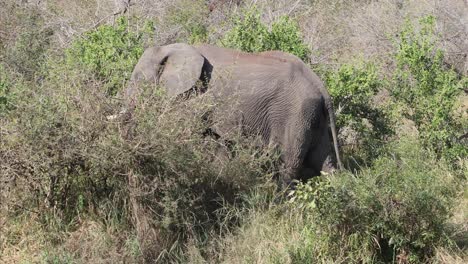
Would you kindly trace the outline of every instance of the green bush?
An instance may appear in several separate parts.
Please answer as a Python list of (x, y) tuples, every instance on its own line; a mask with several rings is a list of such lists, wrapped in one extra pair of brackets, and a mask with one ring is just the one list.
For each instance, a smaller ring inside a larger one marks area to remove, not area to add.
[(104, 83), (104, 87), (109, 94), (114, 95), (123, 87), (125, 82), (130, 78), (133, 68), (143, 52), (144, 41), (152, 35), (154, 30), (152, 23), (147, 22), (142, 29), (133, 29), (130, 25), (128, 19), (124, 17), (119, 17), (115, 26), (107, 25), (103, 25), (87, 33), (82, 37), (76, 39), (66, 51), (66, 60), (69, 67), (80, 67), (90, 72), (93, 76)]
[(269, 34), (268, 27), (260, 21), (260, 14), (256, 8), (250, 8), (252, 9), (247, 9), (243, 17), (239, 16), (235, 17), (234, 26), (231, 30), (227, 32), (222, 42), (223, 46), (231, 48), (239, 49), (248, 52), (258, 52), (267, 50), (270, 45), (269, 40)]
[(265, 47), (270, 50), (279, 50), (293, 54), (305, 61), (309, 61), (310, 50), (304, 42), (297, 22), (287, 16), (281, 16), (277, 21), (273, 22), (269, 36), (268, 41), (270, 43), (270, 47)]
[(238, 49), (249, 52), (258, 52), (272, 50), (279, 50), (291, 53), (297, 56), (307, 62), (310, 51), (302, 38), (297, 22), (286, 16), (283, 16), (273, 23), (270, 31), (265, 24), (261, 22), (259, 11), (255, 7), (246, 10), (243, 17), (239, 16), (234, 19), (234, 26), (225, 36), (222, 43), (226, 47)]
[(393, 127), (390, 119), (384, 106), (376, 107), (373, 98), (384, 86), (384, 81), (379, 78), (376, 67), (370, 63), (359, 63), (356, 65), (345, 64), (335, 71), (331, 70), (327, 71), (324, 75), (326, 86), (332, 98), (337, 114), (337, 127), (342, 129), (345, 128), (350, 129), (356, 133), (353, 139), (348, 139), (350, 146), (344, 146), (347, 153), (351, 155), (353, 159), (357, 159), (369, 162), (376, 157), (383, 148), (386, 138), (393, 134)]
[(299, 184), (292, 203), (305, 209), (304, 214), (310, 221), (308, 230), (320, 258), (336, 261), (340, 258), (346, 259), (348, 263), (369, 263), (398, 261), (413, 263), (418, 263), (433, 255), (436, 246), (447, 243), (445, 225), (451, 214), (457, 191), (457, 182), (446, 165), (419, 147), (418, 143), (413, 140), (403, 140), (392, 148), (393, 154), (379, 158), (371, 168), (363, 170), (357, 175), (347, 174), (314, 178), (306, 184)]
[(407, 22), (400, 34), (396, 56), (397, 68), (394, 74), (394, 83), (392, 91), (393, 96), (401, 105), (403, 115), (415, 123), (424, 146), (433, 150), (441, 157), (447, 158), (454, 161), (457, 157), (463, 159), (468, 155), (468, 149), (456, 139), (464, 132), (462, 126), (454, 111), (457, 99), (463, 88), (468, 85), (468, 78), (457, 76), (456, 72), (444, 66), (444, 56), (443, 51), (435, 47), (436, 39), (434, 32), (435, 17), (429, 16), (421, 19), (419, 24), (421, 29), (417, 32), (411, 23)]

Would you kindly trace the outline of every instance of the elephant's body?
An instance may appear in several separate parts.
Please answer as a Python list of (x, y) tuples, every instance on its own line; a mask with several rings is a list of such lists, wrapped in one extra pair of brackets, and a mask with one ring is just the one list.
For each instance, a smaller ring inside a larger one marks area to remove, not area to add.
[[(173, 44), (167, 46), (148, 48), (140, 59), (132, 75), (132, 82), (137, 82), (142, 79), (162, 82), (170, 96), (175, 96), (190, 90), (200, 78), (207, 86), (207, 92), (212, 94), (220, 103), (214, 116), (218, 118), (220, 126), (215, 128), (217, 133), (223, 135), (235, 126), (240, 125), (244, 133), (261, 135), (265, 144), (279, 147), (286, 171), (283, 180), (286, 185), (294, 178), (298, 178), (302, 174), (319, 175), (321, 170), (328, 171), (334, 168), (331, 157), (331, 144), (329, 139), (327, 117), (331, 117), (332, 132), (334, 136), (335, 150), (337, 151), (333, 112), (329, 95), (320, 79), (297, 57), (283, 52), (273, 51), (253, 54), (207, 45), (193, 47), (185, 44)], [(126, 94), (130, 100), (130, 109), (134, 106), (136, 90), (131, 84)], [(336, 157), (340, 165), (339, 156)]]

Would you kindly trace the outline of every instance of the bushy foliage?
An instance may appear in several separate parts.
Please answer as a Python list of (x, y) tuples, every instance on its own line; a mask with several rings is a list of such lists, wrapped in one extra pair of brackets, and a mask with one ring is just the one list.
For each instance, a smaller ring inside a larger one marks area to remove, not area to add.
[(371, 161), (382, 149), (383, 144), (386, 138), (393, 133), (392, 123), (386, 111), (384, 106), (376, 106), (373, 100), (377, 93), (382, 90), (384, 83), (379, 77), (376, 67), (370, 63), (356, 63), (356, 65), (345, 64), (341, 66), (336, 71), (330, 70), (324, 74), (326, 86), (332, 98), (337, 114), (337, 127), (342, 129), (353, 130), (355, 134), (353, 139), (348, 139), (350, 146), (344, 146), (347, 152), (351, 153), (354, 159), (358, 158), (362, 160)]
[(396, 54), (397, 68), (394, 75), (394, 84), (392, 93), (396, 100), (402, 104), (402, 114), (415, 123), (424, 146), (433, 150), (439, 155), (453, 160), (457, 158), (465, 158), (468, 153), (468, 149), (456, 140), (463, 133), (461, 125), (454, 111), (457, 98), (463, 88), (468, 85), (468, 78), (457, 76), (456, 72), (444, 66), (444, 55), (442, 50), (436, 48), (436, 38), (434, 34), (435, 17), (427, 16), (420, 20), (420, 30), (416, 31), (411, 23), (407, 21), (400, 35)]
[(77, 38), (66, 52), (66, 60), (68, 65), (72, 67), (80, 67), (85, 69), (91, 73), (96, 78), (104, 82), (104, 87), (109, 94), (113, 95), (123, 87), (125, 83), (130, 77), (133, 68), (143, 52), (145, 39), (152, 36), (154, 29), (152, 23), (148, 22), (142, 29), (132, 30), (128, 19), (124, 17), (118, 18), (115, 26), (107, 25), (102, 25), (95, 29), (84, 34), (81, 38)]
[(353, 263), (368, 263), (397, 261), (405, 263), (419, 263), (434, 253), (434, 248), (438, 245), (446, 243), (445, 224), (451, 214), (457, 191), (457, 182), (445, 165), (419, 147), (416, 141), (409, 140), (395, 145), (392, 149), (393, 154), (378, 159), (374, 166), (355, 175), (347, 174), (334, 176), (315, 178), (305, 184), (299, 184), (292, 203), (305, 208), (304, 214), (310, 221), (309, 230), (312, 237), (316, 240), (319, 233), (323, 244), (317, 246), (322, 258), (336, 260), (341, 257)]
[(287, 16), (283, 16), (272, 23), (271, 30), (261, 21), (259, 11), (254, 7), (246, 10), (243, 16), (236, 17), (234, 21), (234, 26), (225, 36), (222, 44), (227, 47), (234, 48), (249, 52), (258, 52), (272, 50), (279, 50), (293, 54), (307, 62), (310, 51), (304, 42), (299, 28), (297, 22)]

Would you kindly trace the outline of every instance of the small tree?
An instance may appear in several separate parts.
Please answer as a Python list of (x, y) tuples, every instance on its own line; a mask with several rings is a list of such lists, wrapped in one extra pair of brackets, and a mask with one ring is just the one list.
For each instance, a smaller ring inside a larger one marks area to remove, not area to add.
[(351, 149), (353, 161), (358, 158), (369, 161), (376, 157), (383, 148), (386, 137), (393, 134), (393, 125), (384, 107), (376, 107), (373, 102), (373, 98), (383, 87), (384, 81), (379, 78), (376, 67), (370, 63), (360, 63), (356, 65), (357, 66), (345, 64), (335, 71), (331, 70), (325, 73), (325, 78), (326, 86), (330, 93), (337, 112), (337, 125), (338, 129), (347, 127), (355, 132), (355, 137), (352, 146), (344, 149)]
[(129, 30), (129, 21), (124, 17), (120, 17), (117, 21), (116, 26), (107, 25), (103, 25), (92, 31), (85, 34), (83, 38), (80, 38), (73, 42), (71, 46), (66, 52), (66, 56), (67, 64), (73, 67), (81, 67), (91, 72), (95, 77), (104, 82), (104, 86), (109, 94), (114, 95), (123, 85), (125, 81), (129, 79), (133, 68), (137, 62), (143, 51), (144, 38), (151, 34), (154, 29), (151, 23), (146, 24), (143, 30), (133, 31)]
[(406, 23), (400, 35), (396, 56), (397, 68), (394, 74), (394, 83), (391, 95), (401, 104), (403, 115), (415, 123), (424, 146), (433, 150), (441, 157), (445, 157), (450, 159), (466, 157), (468, 153), (467, 148), (457, 141), (457, 137), (462, 133), (462, 126), (454, 112), (456, 100), (463, 88), (468, 85), (468, 78), (458, 76), (455, 71), (444, 66), (444, 56), (443, 51), (435, 47), (436, 38), (434, 32), (435, 19), (432, 15), (420, 19), (421, 30), (416, 31), (410, 21)]

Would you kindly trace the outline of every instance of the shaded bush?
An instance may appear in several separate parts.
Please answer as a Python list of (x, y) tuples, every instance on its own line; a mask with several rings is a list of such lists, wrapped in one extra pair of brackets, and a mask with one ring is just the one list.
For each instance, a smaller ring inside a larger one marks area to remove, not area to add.
[(293, 54), (307, 62), (310, 51), (302, 39), (302, 36), (298, 24), (293, 20), (287, 16), (283, 16), (272, 23), (271, 30), (268, 29), (268, 26), (261, 22), (259, 11), (254, 7), (245, 10), (244, 16), (239, 16), (234, 19), (234, 27), (226, 34), (222, 43), (226, 47), (238, 49), (249, 52), (258, 52), (272, 50), (279, 50)]
[[(208, 125), (200, 120), (214, 105), (208, 97), (197, 98), (174, 106), (172, 102), (165, 103), (146, 93), (141, 97), (142, 101), (136, 112), (136, 123), (134, 144), (139, 145), (132, 159), (132, 167), (139, 191), (138, 199), (142, 206), (142, 210), (148, 214), (150, 226), (156, 227), (159, 237), (167, 239), (158, 243), (167, 243), (164, 248), (170, 248), (178, 236), (180, 242), (189, 239), (207, 239), (207, 235), (222, 226), (231, 224), (235, 220), (223, 214), (231, 212), (221, 210), (228, 205), (241, 206), (242, 202), (239, 195), (246, 193), (251, 189), (268, 181), (271, 176), (272, 170), (269, 153), (256, 148), (249, 140), (241, 138), (231, 138), (229, 148), (221, 143), (202, 136)], [(175, 257), (167, 253), (169, 259)]]
[(83, 37), (75, 40), (66, 52), (66, 60), (69, 67), (81, 67), (89, 71), (96, 78), (104, 83), (104, 89), (111, 95), (115, 95), (129, 78), (134, 67), (143, 52), (145, 40), (153, 34), (154, 29), (152, 23), (148, 22), (140, 29), (132, 29), (126, 17), (119, 17), (115, 26), (107, 25), (103, 25), (89, 32), (85, 33)]
[(307, 183), (298, 185), (293, 204), (304, 207), (304, 216), (310, 219), (309, 229), (311, 239), (317, 239), (318, 233), (321, 240), (315, 241), (319, 257), (336, 261), (341, 258), (353, 263), (368, 263), (397, 261), (404, 263), (418, 263), (426, 260), (433, 255), (436, 246), (447, 244), (447, 239), (445, 225), (451, 214), (457, 192), (457, 182), (446, 165), (419, 147), (418, 142), (405, 140), (391, 147), (393, 154), (379, 158), (371, 168), (363, 170), (355, 176), (350, 174), (316, 178)]
[(453, 161), (458, 158), (465, 159), (468, 154), (468, 148), (456, 139), (464, 133), (460, 120), (455, 113), (455, 105), (461, 92), (468, 84), (468, 78), (458, 76), (455, 71), (444, 66), (444, 55), (442, 50), (436, 48), (435, 44), (437, 39), (434, 35), (434, 29), (435, 17), (430, 16), (420, 19), (420, 30), (416, 31), (410, 22), (406, 22), (398, 40), (398, 46), (396, 54), (397, 68), (394, 74), (394, 84), (391, 93), (401, 105), (403, 115), (415, 123), (424, 146), (434, 151), (440, 156)]

